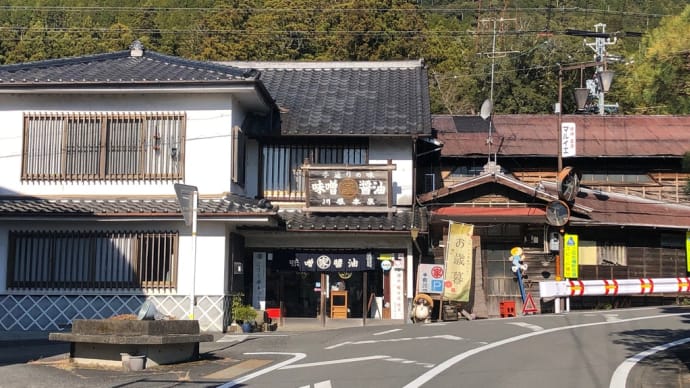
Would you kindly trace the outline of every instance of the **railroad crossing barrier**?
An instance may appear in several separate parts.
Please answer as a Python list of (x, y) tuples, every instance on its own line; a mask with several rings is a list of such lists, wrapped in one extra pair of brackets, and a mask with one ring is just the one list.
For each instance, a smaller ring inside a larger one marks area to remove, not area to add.
[(566, 298), (566, 311), (570, 311), (570, 297), (579, 296), (605, 296), (628, 295), (642, 295), (664, 293), (690, 293), (690, 278), (686, 277), (679, 277), (677, 278), (653, 278), (598, 280), (577, 280), (555, 281), (544, 281), (539, 283), (540, 295), (541, 298), (548, 298), (555, 297), (555, 313), (560, 313), (560, 298)]

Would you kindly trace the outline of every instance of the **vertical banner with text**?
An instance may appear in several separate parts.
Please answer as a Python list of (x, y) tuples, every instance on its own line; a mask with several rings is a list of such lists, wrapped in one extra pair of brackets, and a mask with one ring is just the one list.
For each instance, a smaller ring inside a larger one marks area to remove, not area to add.
[(473, 264), (472, 255), (472, 243), (473, 225), (450, 222), (446, 250), (446, 266), (443, 298), (454, 301), (469, 301), (471, 286)]
[(690, 272), (690, 231), (686, 232), (686, 271), (689, 272)]
[(564, 277), (567, 279), (577, 279), (579, 276), (579, 261), (578, 252), (579, 250), (578, 235), (572, 234), (564, 234), (563, 240), (564, 244), (563, 252), (564, 260)]

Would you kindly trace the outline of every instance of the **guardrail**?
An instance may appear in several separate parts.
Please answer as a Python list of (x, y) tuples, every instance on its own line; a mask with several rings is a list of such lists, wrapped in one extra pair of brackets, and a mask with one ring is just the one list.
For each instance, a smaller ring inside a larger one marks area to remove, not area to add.
[(690, 293), (690, 278), (686, 277), (679, 277), (677, 278), (653, 278), (598, 280), (577, 280), (555, 281), (545, 281), (539, 283), (540, 297), (545, 298), (555, 297), (555, 312), (560, 313), (560, 303), (559, 298), (566, 297), (566, 311), (569, 311), (569, 297), (578, 296), (605, 296), (628, 295), (641, 295), (661, 293)]

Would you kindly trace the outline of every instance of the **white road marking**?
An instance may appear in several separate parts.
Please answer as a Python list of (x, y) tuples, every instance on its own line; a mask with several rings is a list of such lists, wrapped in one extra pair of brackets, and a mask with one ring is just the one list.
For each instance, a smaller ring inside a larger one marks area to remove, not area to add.
[(544, 328), (540, 326), (523, 322), (508, 322), (509, 324), (526, 328), (527, 329), (529, 329), (533, 331), (539, 331), (544, 330)]
[(287, 334), (253, 334), (249, 335), (226, 335), (215, 342), (227, 343), (228, 342), (241, 342), (245, 340), (250, 337), (256, 338), (261, 337), (287, 337)]
[(273, 371), (280, 368), (298, 361), (306, 357), (306, 354), (302, 353), (292, 353), (270, 352), (256, 352), (252, 353), (243, 353), (249, 355), (289, 355), (294, 356), (287, 360), (257, 371), (226, 383), (217, 388), (229, 388), (234, 387), (242, 383), (259, 376)]
[(463, 338), (450, 335), (438, 335), (434, 336), (408, 337), (390, 339), (376, 340), (366, 340), (351, 342), (353, 341), (348, 341), (327, 347), (325, 349), (329, 350), (337, 348), (343, 346), (348, 345), (352, 345), (371, 344), (385, 342), (396, 342), (417, 340), (434, 339), (459, 340), (463, 340)]
[(372, 334), (375, 336), (381, 335), (388, 334), (399, 331), (403, 330), (401, 329), (393, 329), (389, 330), (375, 333)]
[(618, 320), (621, 318), (618, 318), (618, 314), (604, 314), (604, 317), (607, 322), (613, 322)]
[(241, 342), (247, 339), (249, 335), (226, 335), (220, 339), (215, 342)]
[(547, 334), (555, 332), (568, 330), (577, 328), (622, 323), (648, 319), (665, 318), (674, 316), (689, 315), (686, 313), (677, 313), (675, 314), (667, 314), (618, 320), (613, 322), (598, 322), (560, 327), (556, 328), (547, 329), (537, 332), (528, 333), (504, 339), (499, 341), (475, 348), (463, 353), (457, 355), (443, 362), (404, 386), (404, 388), (416, 388), (421, 386), (451, 367), (463, 360), (484, 351), (499, 347), (510, 343), (520, 341), (534, 336)]
[[(326, 381), (324, 381), (317, 383), (314, 384), (314, 388), (330, 388), (332, 387), (330, 379)], [(306, 385), (299, 388), (310, 388), (310, 385)]]
[(309, 363), (288, 365), (281, 368), (282, 370), (288, 369), (293, 369), (311, 367), (318, 366), (331, 365), (345, 363), (364, 361), (378, 359), (382, 359), (390, 357), (386, 355), (375, 355), (371, 356), (352, 358), (326, 361)]
[(637, 362), (638, 362), (649, 356), (658, 352), (666, 350), (672, 347), (690, 342), (690, 338), (685, 338), (680, 340), (657, 346), (637, 354), (627, 359), (617, 367), (611, 379), (609, 387), (612, 388), (625, 388), (627, 379), (630, 372)]

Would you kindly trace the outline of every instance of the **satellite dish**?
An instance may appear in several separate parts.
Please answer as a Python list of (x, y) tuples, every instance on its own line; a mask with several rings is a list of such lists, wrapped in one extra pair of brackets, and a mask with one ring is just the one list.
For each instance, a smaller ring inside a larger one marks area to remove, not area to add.
[(488, 99), (486, 99), (483, 103), (481, 107), (481, 109), (480, 116), (485, 120), (489, 117), (491, 116), (493, 107), (492, 101)]

